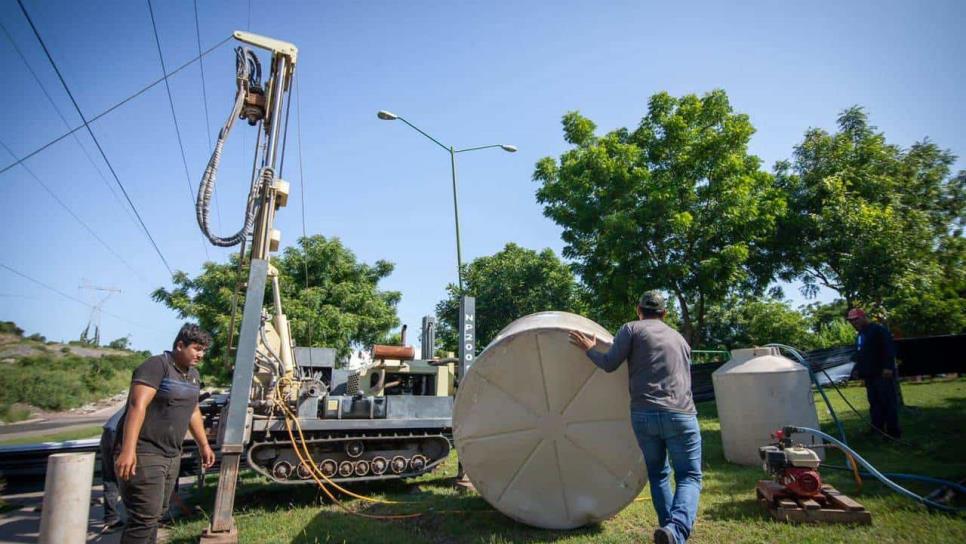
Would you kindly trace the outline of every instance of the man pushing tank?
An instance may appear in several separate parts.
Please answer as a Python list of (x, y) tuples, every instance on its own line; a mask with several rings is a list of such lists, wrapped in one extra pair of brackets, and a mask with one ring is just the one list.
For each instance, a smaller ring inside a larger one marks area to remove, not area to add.
[[(702, 481), (701, 462), (701, 437), (691, 390), (690, 365), (690, 347), (681, 335), (662, 321), (667, 311), (663, 296), (658, 291), (647, 291), (641, 298), (636, 308), (638, 320), (624, 324), (615, 336), (612, 346), (607, 352), (595, 351), (597, 337), (576, 331), (570, 331), (570, 341), (582, 349), (594, 364), (607, 372), (613, 372), (626, 360), (628, 364), (632, 426), (645, 459), (652, 499), (660, 525), (654, 532), (654, 542), (660, 544), (684, 543), (688, 539), (695, 521)], [(673, 494), (670, 485), (670, 474), (673, 467), (676, 486)]]

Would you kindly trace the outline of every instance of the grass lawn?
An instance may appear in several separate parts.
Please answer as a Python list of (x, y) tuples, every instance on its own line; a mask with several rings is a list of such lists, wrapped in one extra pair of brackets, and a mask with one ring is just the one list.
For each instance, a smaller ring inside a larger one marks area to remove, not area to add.
[[(545, 531), (518, 524), (492, 509), (483, 499), (474, 494), (460, 494), (451, 487), (456, 464), (454, 454), (442, 469), (416, 480), (356, 488), (357, 492), (400, 501), (421, 501), (412, 505), (370, 505), (357, 500), (344, 500), (346, 506), (355, 511), (384, 514), (423, 511), (423, 517), (401, 521), (377, 521), (346, 514), (338, 506), (319, 499), (319, 491), (309, 486), (270, 485), (251, 473), (244, 475), (235, 503), (235, 517), (243, 543), (418, 542), (478, 542), (485, 543), (536, 542), (599, 543), (648, 542), (656, 520), (646, 487), (643, 496), (609, 521), (572, 531)], [(724, 462), (715, 403), (706, 401), (698, 406), (704, 444), (704, 485), (696, 527), (690, 541), (696, 544), (713, 543), (945, 543), (966, 543), (966, 517), (932, 513), (870, 480), (858, 495), (850, 473), (825, 470), (822, 477), (847, 495), (854, 496), (873, 513), (872, 526), (793, 525), (771, 521), (755, 501), (754, 487), (757, 480), (765, 477), (760, 468), (735, 466)], [(866, 424), (849, 409), (833, 390), (828, 392), (850, 439), (850, 444), (880, 470), (923, 474), (955, 480), (966, 478), (966, 429), (962, 427), (966, 411), (966, 379), (902, 384), (907, 409), (901, 414), (906, 440), (919, 448), (885, 443), (878, 439), (859, 437)], [(208, 523), (204, 517), (179, 521), (170, 531), (170, 543), (194, 543)], [(843, 392), (859, 410), (867, 411), (864, 387), (847, 387)], [(197, 502), (210, 513), (216, 481), (212, 478)], [(834, 427), (825, 407), (817, 397), (823, 430), (835, 435)], [(840, 465), (845, 461), (839, 453), (831, 453), (828, 461)], [(919, 493), (930, 491), (928, 487), (909, 485)]]
[(0, 440), (0, 446), (8, 446), (39, 443), (46, 442), (59, 442), (100, 437), (102, 430), (102, 425), (93, 425), (50, 434), (34, 435), (3, 440)]

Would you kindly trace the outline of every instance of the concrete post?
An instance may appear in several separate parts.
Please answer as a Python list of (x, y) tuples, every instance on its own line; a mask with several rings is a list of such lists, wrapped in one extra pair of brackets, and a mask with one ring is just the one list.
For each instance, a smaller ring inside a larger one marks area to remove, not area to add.
[(82, 544), (86, 542), (94, 467), (95, 453), (63, 453), (49, 455), (46, 475), (39, 540), (39, 544)]

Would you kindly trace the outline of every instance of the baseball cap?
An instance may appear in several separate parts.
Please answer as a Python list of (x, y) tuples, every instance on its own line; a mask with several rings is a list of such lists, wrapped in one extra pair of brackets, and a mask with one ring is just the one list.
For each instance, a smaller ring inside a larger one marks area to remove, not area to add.
[(644, 293), (641, 297), (638, 304), (640, 308), (648, 310), (659, 311), (664, 311), (666, 308), (666, 303), (662, 294), (659, 291), (651, 290)]
[(849, 321), (866, 317), (866, 313), (862, 309), (858, 308), (854, 308), (849, 310), (847, 314), (846, 319)]

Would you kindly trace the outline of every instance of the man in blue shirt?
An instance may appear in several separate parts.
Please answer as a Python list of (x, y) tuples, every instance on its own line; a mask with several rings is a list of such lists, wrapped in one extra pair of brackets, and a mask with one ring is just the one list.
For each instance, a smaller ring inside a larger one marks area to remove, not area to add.
[(862, 309), (854, 308), (847, 313), (847, 320), (858, 331), (857, 344), (857, 351), (854, 357), (855, 365), (852, 373), (865, 382), (870, 410), (870, 417), (873, 430), (898, 439), (901, 435), (898, 418), (898, 393), (896, 380), (895, 347), (891, 334), (885, 326), (870, 321)]
[[(581, 348), (595, 365), (608, 372), (614, 372), (626, 359), (628, 366), (632, 426), (645, 459), (651, 490), (652, 503), (657, 513), (660, 526), (653, 535), (656, 544), (683, 544), (688, 538), (695, 522), (702, 482), (701, 461), (701, 437), (691, 390), (690, 347), (680, 334), (662, 321), (667, 311), (663, 297), (658, 291), (647, 291), (641, 298), (636, 309), (639, 320), (624, 324), (615, 337), (612, 346), (606, 353), (595, 350), (596, 338), (573, 330), (570, 334), (571, 342)], [(676, 487), (672, 495), (670, 476), (673, 466)]]

